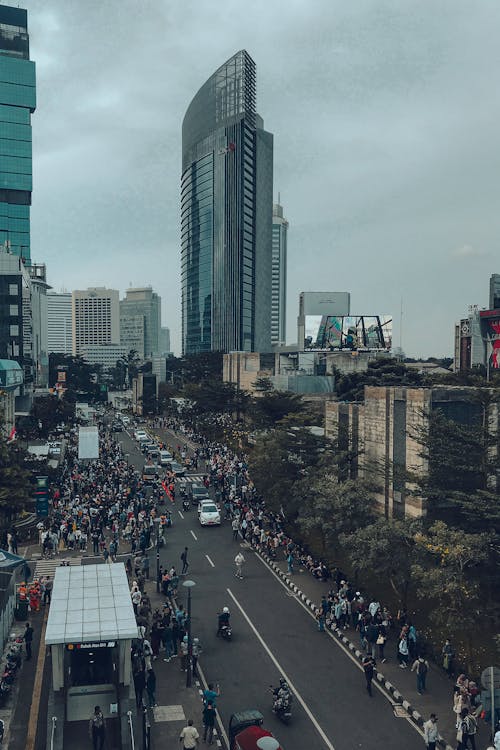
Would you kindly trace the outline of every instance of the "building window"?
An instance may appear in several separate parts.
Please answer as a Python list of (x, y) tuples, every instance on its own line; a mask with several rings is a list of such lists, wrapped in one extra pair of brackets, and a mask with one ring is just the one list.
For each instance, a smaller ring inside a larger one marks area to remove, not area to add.
[(17, 325), (10, 325), (10, 336), (18, 336), (19, 334), (19, 326)]
[(12, 296), (17, 296), (18, 294), (18, 285), (16, 284), (9, 284), (9, 295)]

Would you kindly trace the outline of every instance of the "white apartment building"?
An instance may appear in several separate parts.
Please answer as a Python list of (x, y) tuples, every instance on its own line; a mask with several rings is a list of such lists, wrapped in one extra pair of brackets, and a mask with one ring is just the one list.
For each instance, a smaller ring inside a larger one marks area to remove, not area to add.
[(86, 290), (76, 290), (72, 292), (72, 348), (74, 357), (79, 355), (91, 345), (97, 345), (120, 344), (120, 318), (119, 291), (102, 287), (93, 287)]
[(47, 352), (62, 353), (62, 354), (71, 355), (73, 350), (72, 345), (72, 294), (69, 292), (63, 293), (49, 292), (47, 294)]

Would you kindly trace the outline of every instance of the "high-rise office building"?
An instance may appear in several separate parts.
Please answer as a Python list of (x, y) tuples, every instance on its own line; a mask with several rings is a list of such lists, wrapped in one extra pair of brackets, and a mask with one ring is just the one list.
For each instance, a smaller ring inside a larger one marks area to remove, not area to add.
[(72, 292), (72, 339), (73, 355), (78, 356), (90, 345), (120, 344), (119, 295), (118, 291), (99, 287), (82, 290), (76, 290)]
[(126, 295), (124, 299), (120, 301), (120, 315), (123, 326), (127, 325), (130, 329), (133, 324), (130, 318), (136, 318), (138, 315), (144, 319), (144, 336), (141, 356), (149, 357), (159, 353), (159, 339), (161, 324), (161, 297), (153, 291), (151, 287), (145, 287), (141, 288), (131, 288), (126, 290)]
[(29, 39), (27, 27), (27, 10), (0, 5), (0, 244), (17, 256), (30, 260), (30, 213), (32, 182), (32, 152), (31, 117), (36, 105), (35, 63), (29, 60)]
[(284, 344), (286, 340), (286, 294), (287, 272), (287, 244), (288, 222), (284, 217), (282, 207), (279, 202), (273, 205), (272, 228), (272, 287), (271, 310), (271, 344)]
[(161, 327), (160, 332), (159, 353), (163, 355), (169, 354), (171, 352), (170, 345), (170, 329), (167, 327)]
[(72, 294), (69, 292), (63, 293), (49, 292), (47, 294), (47, 349), (49, 353), (59, 353), (71, 355), (73, 350), (72, 345)]
[(181, 259), (182, 309), (182, 349), (184, 354), (206, 351), (270, 350), (273, 159), (273, 135), (264, 130), (262, 118), (256, 112), (256, 76), (255, 63), (245, 50), (237, 53), (216, 71), (200, 89), (188, 107), (182, 127)]
[(500, 309), (500, 274), (492, 274), (490, 278), (489, 308), (491, 310), (496, 310)]

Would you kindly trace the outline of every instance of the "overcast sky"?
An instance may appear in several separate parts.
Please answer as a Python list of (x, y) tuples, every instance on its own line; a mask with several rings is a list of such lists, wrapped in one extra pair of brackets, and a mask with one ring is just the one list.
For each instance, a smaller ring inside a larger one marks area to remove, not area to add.
[(395, 319), (395, 344), (399, 344), (400, 305), (403, 297), (403, 348), (410, 356), (452, 355), (454, 323), (472, 302), (487, 307), (489, 275), (500, 270), (500, 3), (496, 0), (351, 0), (224, 0), (19, 0), (28, 9), (32, 59), (36, 61), (38, 107), (32, 119), (34, 146), (34, 183), (32, 217), (32, 259), (48, 265), (48, 280), (56, 291), (98, 285), (121, 289), (150, 283), (163, 298), (163, 324), (170, 326), (174, 351), (180, 351), (180, 242), (179, 197), (182, 117), (194, 94), (215, 69), (242, 47), (257, 63), (257, 106), (267, 129), (274, 133), (274, 184), (289, 222), (288, 291), (288, 342), (295, 342), (299, 291), (351, 291), (351, 311), (356, 314), (392, 313)]

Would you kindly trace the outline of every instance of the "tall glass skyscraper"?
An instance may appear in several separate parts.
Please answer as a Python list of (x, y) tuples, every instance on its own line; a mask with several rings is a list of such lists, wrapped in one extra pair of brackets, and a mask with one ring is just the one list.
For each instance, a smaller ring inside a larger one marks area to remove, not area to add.
[(35, 63), (29, 60), (29, 39), (27, 27), (27, 10), (0, 5), (0, 245), (30, 262), (30, 213), (32, 182), (32, 156), (31, 115), (36, 108)]
[(184, 354), (208, 351), (270, 351), (273, 158), (273, 136), (264, 130), (262, 118), (256, 113), (256, 65), (245, 50), (234, 55), (211, 76), (194, 97), (184, 117), (182, 131), (182, 162), (181, 215), (182, 349)]

